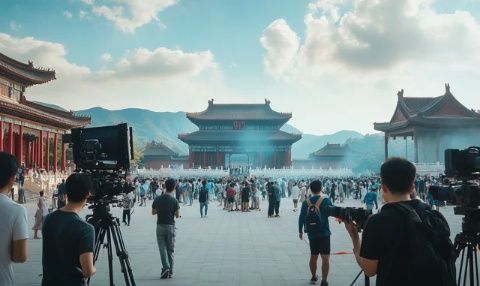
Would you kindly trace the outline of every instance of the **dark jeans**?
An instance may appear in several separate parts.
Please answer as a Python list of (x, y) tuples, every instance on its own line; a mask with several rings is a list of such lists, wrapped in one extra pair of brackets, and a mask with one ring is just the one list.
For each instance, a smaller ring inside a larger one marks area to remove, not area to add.
[[(123, 212), (122, 221), (128, 225), (130, 225), (131, 215), (131, 211), (130, 209), (126, 210), (124, 208)], [(128, 220), (128, 221), (126, 220), (127, 218)]]
[(268, 216), (272, 216), (274, 213), (278, 215), (279, 213), (280, 201), (274, 200), (269, 200), (268, 211)]
[(202, 218), (204, 215), (203, 210), (205, 207), (205, 216), (207, 216), (208, 208), (208, 202), (200, 202), (200, 211)]

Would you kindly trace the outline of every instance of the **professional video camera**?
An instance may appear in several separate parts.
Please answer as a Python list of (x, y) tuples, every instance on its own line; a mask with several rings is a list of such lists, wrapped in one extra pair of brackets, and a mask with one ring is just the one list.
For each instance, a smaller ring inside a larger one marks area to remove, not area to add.
[(120, 261), (121, 269), (127, 286), (135, 285), (135, 282), (125, 246), (123, 240), (119, 225), (119, 219), (110, 214), (110, 204), (119, 202), (117, 196), (131, 192), (134, 188), (126, 182), (130, 167), (130, 161), (133, 157), (133, 142), (132, 129), (126, 123), (117, 125), (89, 128), (77, 128), (71, 130), (71, 135), (64, 137), (64, 142), (69, 142), (73, 150), (73, 159), (76, 166), (76, 172), (86, 173), (91, 176), (94, 187), (89, 199), (90, 207), (93, 211), (92, 215), (87, 215), (87, 221), (94, 226), (96, 235), (94, 258), (96, 262), (102, 245), (108, 248), (109, 274), (110, 285), (114, 285), (113, 280), (112, 262), (113, 246)]
[[(478, 276), (479, 278), (478, 269), (473, 269), (473, 265), (477, 268), (477, 248), (480, 244), (480, 209), (478, 208), (480, 204), (480, 188), (479, 184), (480, 174), (480, 147), (470, 147), (464, 150), (452, 149), (445, 150), (445, 175), (443, 179), (444, 186), (430, 186), (429, 191), (434, 200), (445, 201), (455, 205), (454, 212), (457, 215), (463, 215), (462, 222), (462, 232), (456, 235), (454, 246), (456, 251), (457, 257), (461, 256), (460, 270), (458, 280), (459, 286), (463, 276), (464, 286), (469, 276), (470, 285), (474, 285), (474, 277), (477, 277), (476, 282), (479, 283)], [(462, 267), (465, 262), (465, 268)]]
[(372, 214), (372, 211), (361, 208), (347, 207), (342, 207), (328, 206), (327, 211), (328, 215), (335, 217), (349, 223), (354, 221), (358, 227), (359, 231), (363, 229), (369, 216)]
[(434, 200), (444, 201), (457, 206), (454, 208), (455, 214), (464, 215), (469, 211), (476, 211), (480, 203), (480, 189), (477, 181), (480, 177), (480, 147), (470, 147), (464, 150), (452, 149), (445, 150), (445, 175), (443, 179), (444, 186), (430, 186), (429, 191)]
[(113, 200), (115, 196), (129, 192), (133, 189), (124, 184), (130, 168), (130, 161), (133, 157), (133, 141), (132, 130), (126, 123), (118, 125), (89, 128), (77, 128), (71, 130), (70, 142), (73, 148), (73, 159), (76, 166), (76, 171), (90, 174), (94, 183), (94, 190), (90, 198), (90, 202), (107, 201)]

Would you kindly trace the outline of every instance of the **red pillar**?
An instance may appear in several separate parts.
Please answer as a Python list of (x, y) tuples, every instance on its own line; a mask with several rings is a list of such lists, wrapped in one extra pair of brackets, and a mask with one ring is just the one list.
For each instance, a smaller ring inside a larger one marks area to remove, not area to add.
[(8, 135), (7, 150), (10, 154), (13, 154), (14, 152), (14, 148), (13, 131), (13, 123), (9, 123)]
[(62, 171), (65, 171), (66, 169), (66, 146), (63, 142), (62, 140), (62, 152), (61, 157), (62, 155), (61, 160), (61, 167)]
[(39, 168), (44, 168), (44, 160), (43, 145), (43, 131), (40, 131), (39, 144), (38, 146), (39, 150), (38, 159), (39, 157)]
[(45, 169), (48, 171), (46, 172), (50, 171), (50, 163), (49, 159), (50, 151), (49, 132), (46, 132), (46, 152), (45, 150), (46, 156)]
[(4, 139), (4, 134), (3, 125), (3, 121), (0, 121), (0, 152), (4, 150), (3, 148), (4, 146), (3, 147)]
[(19, 134), (18, 139), (19, 137), (18, 144), (18, 155), (17, 153), (18, 162), (20, 166), (24, 163), (23, 156), (24, 143), (23, 136), (23, 127), (21, 124), (19, 127)]
[(58, 154), (58, 136), (56, 132), (54, 135), (54, 145), (53, 150), (54, 148), (53, 159), (53, 168), (54, 172), (57, 172)]

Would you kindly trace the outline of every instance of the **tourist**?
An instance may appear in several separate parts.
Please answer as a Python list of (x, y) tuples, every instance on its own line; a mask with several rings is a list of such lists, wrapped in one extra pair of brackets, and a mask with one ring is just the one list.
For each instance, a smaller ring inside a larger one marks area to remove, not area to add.
[(255, 207), (253, 208), (259, 211), (261, 210), (260, 207), (260, 202), (261, 192), (258, 188), (258, 184), (252, 178), (252, 186), (254, 189), (254, 193), (253, 197), (254, 205)]
[(18, 195), (17, 202), (20, 204), (25, 204), (26, 202), (25, 191), (24, 187), (20, 186), (18, 188)]
[(26, 262), (28, 255), (28, 227), (26, 211), (23, 206), (12, 201), (8, 196), (15, 183), (15, 178), (17, 174), (17, 158), (6, 152), (0, 152), (0, 228), (2, 231), (0, 235), (0, 285), (5, 286), (11, 286), (15, 285), (12, 263), (22, 263)]
[(189, 201), (188, 202), (188, 205), (191, 206), (192, 206), (193, 202), (193, 182), (192, 180), (188, 180), (187, 182), (186, 189), (186, 197), (185, 202)]
[(295, 212), (297, 211), (298, 201), (300, 190), (297, 184), (297, 182), (293, 182), (290, 193), (292, 198), (294, 207), (293, 210)]
[(94, 227), (80, 218), (79, 214), (83, 209), (86, 204), (88, 198), (93, 190), (93, 184), (89, 175), (81, 173), (75, 173), (68, 177), (65, 184), (67, 203), (64, 207), (48, 215), (45, 219), (42, 230), (43, 242), (42, 262), (43, 266), (42, 286), (59, 285), (86, 285), (86, 280), (94, 275), (96, 271), (94, 264), (95, 234)]
[(37, 209), (34, 216), (35, 220), (34, 226), (33, 226), (32, 230), (34, 230), (34, 239), (39, 239), (38, 234), (37, 236), (38, 231), (42, 229), (42, 227), (45, 217), (48, 213), (48, 208), (44, 198), (44, 192), (40, 191), (39, 195), (40, 195), (37, 202)]
[(176, 180), (170, 178), (165, 181), (165, 193), (154, 200), (152, 206), (152, 215), (157, 215), (157, 226), (156, 230), (157, 242), (159, 249), (162, 265), (161, 279), (171, 278), (173, 274), (174, 258), (175, 227), (175, 218), (180, 218), (180, 206), (178, 200), (173, 197), (172, 194), (175, 190)]
[(132, 192), (128, 192), (130, 193), (123, 194), (122, 203), (123, 208), (122, 221), (125, 225), (129, 226), (130, 225), (131, 217), (131, 210), (134, 206), (134, 195)]
[(378, 211), (377, 195), (376, 190), (373, 186), (370, 191), (364, 197), (363, 203), (364, 202), (366, 206), (366, 207), (367, 210), (372, 211), (373, 209), (374, 204), (376, 208)]
[(146, 196), (148, 189), (149, 191), (149, 187), (150, 183), (149, 180), (144, 180), (140, 188), (140, 206), (146, 206)]
[(244, 181), (244, 185), (241, 191), (241, 208), (242, 212), (246, 212), (250, 211), (249, 208), (250, 191), (250, 187), (248, 181)]
[(269, 181), (267, 184), (268, 202), (268, 211), (267, 213), (269, 218), (273, 217), (275, 207), (276, 203), (276, 197), (274, 191), (274, 183)]
[(414, 191), (414, 182), (416, 170), (415, 166), (407, 160), (400, 158), (391, 158), (381, 165), (381, 189), (386, 203), (380, 212), (371, 216), (365, 226), (361, 240), (355, 223), (345, 223), (346, 228), (352, 240), (354, 254), (357, 262), (366, 275), (370, 277), (376, 275), (376, 284), (380, 286), (384, 285), (393, 286), (407, 285), (411, 286), (430, 285), (456, 285), (455, 280), (454, 250), (450, 238), (450, 229), (443, 216), (438, 212), (430, 210), (429, 206), (418, 200), (411, 200), (410, 194)]
[[(318, 281), (317, 266), (318, 256), (320, 255), (322, 262), (322, 277), (321, 286), (328, 286), (328, 281), (330, 250), (330, 237), (331, 233), (329, 226), (327, 207), (331, 206), (332, 204), (329, 198), (321, 196), (322, 188), (322, 184), (320, 180), (315, 180), (310, 183), (310, 190), (312, 194), (311, 198), (302, 203), (301, 211), (299, 217), (298, 223), (299, 231), (299, 238), (303, 241), (303, 232), (305, 227), (308, 236), (311, 254), (309, 263), (310, 271), (312, 276), (310, 282), (313, 284)], [(314, 224), (306, 223), (310, 216), (317, 218), (317, 222)], [(312, 211), (316, 211), (313, 214)]]
[[(202, 182), (202, 187), (200, 188), (199, 195), (200, 210), (201, 218), (206, 217), (207, 217), (209, 200), (210, 194), (207, 187), (207, 182), (208, 181), (204, 180)], [(204, 208), (205, 210), (205, 215), (204, 212)]]
[(66, 192), (65, 187), (65, 179), (62, 179), (62, 180), (58, 187), (58, 191), (57, 196), (58, 196), (57, 205), (57, 209), (59, 209), (65, 206), (66, 202), (65, 197)]
[(235, 183), (231, 182), (233, 183), (230, 183), (229, 187), (226, 194), (227, 196), (228, 205), (228, 209), (229, 211), (233, 211), (233, 207), (235, 200), (236, 192), (235, 187)]

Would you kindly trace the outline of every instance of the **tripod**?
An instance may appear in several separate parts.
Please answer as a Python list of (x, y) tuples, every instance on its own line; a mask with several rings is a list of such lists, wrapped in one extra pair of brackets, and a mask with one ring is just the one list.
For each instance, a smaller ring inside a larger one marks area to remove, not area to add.
[[(136, 286), (135, 282), (125, 246), (119, 225), (119, 218), (113, 217), (109, 211), (108, 203), (100, 203), (92, 206), (93, 211), (92, 215), (87, 216), (87, 221), (95, 227), (96, 238), (95, 243), (94, 261), (97, 261), (101, 246), (102, 245), (107, 248), (110, 286), (114, 286), (112, 262), (113, 261), (112, 240), (114, 244), (116, 253), (120, 263), (121, 271), (124, 276), (126, 286)], [(87, 283), (90, 284), (90, 279)]]
[(478, 221), (480, 214), (478, 210), (466, 210), (465, 216), (462, 223), (462, 231), (455, 238), (454, 248), (458, 259), (461, 254), (460, 263), (460, 268), (458, 274), (457, 286), (460, 286), (463, 278), (463, 286), (467, 286), (467, 276), (470, 286), (480, 286), (477, 253), (477, 246), (480, 246), (480, 239)]

